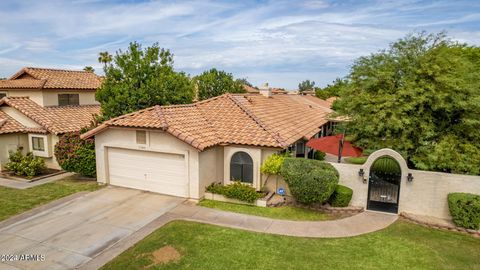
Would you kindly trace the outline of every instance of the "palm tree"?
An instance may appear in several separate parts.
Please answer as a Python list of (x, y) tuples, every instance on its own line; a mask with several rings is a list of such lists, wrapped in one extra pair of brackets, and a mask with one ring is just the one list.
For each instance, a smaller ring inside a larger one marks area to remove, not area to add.
[(95, 71), (93, 67), (91, 66), (85, 66), (83, 70), (87, 72), (92, 72), (93, 73)]
[(99, 62), (104, 64), (104, 68), (106, 71), (107, 65), (107, 64), (111, 62), (113, 58), (112, 59), (112, 55), (109, 54), (108, 51), (104, 51), (106, 52), (100, 52), (99, 55), (98, 60)]

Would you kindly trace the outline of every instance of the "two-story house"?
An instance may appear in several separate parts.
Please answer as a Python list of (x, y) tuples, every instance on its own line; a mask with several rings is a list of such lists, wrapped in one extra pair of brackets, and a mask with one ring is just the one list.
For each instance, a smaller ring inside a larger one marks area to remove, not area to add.
[(24, 152), (32, 152), (37, 156), (43, 157), (50, 168), (59, 168), (53, 153), (55, 144), (59, 141), (59, 136), (67, 132), (77, 131), (91, 123), (94, 118), (100, 111), (99, 103), (95, 99), (95, 91), (101, 84), (101, 78), (92, 72), (25, 67), (7, 80), (0, 80), (0, 170), (8, 162), (9, 152), (20, 149)]

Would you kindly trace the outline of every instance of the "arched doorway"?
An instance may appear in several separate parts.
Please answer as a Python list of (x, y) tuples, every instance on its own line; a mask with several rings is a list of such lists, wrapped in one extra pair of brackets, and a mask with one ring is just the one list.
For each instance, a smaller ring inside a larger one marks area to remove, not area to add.
[(398, 208), (400, 193), (400, 188), (402, 176), (402, 172), (400, 164), (393, 158), (389, 156), (382, 156), (375, 160), (372, 164), (369, 171), (369, 179), (368, 194), (367, 209), (372, 210), (394, 213), (398, 213)]

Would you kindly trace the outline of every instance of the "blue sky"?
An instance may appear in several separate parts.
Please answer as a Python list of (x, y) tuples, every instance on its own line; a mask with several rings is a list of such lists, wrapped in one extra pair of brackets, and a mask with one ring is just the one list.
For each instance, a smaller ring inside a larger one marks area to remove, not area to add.
[(445, 30), (452, 39), (480, 46), (480, 1), (326, 1), (321, 0), (301, 1), (111, 1), (82, 0), (70, 1), (11, 1), (1, 0), (0, 5), (0, 77), (8, 77), (24, 66), (36, 66), (80, 69), (87, 65), (93, 66), (97, 71), (101, 71), (101, 65), (97, 62), (98, 52), (106, 50), (113, 53), (119, 49), (125, 49), (130, 41), (136, 41), (148, 46), (156, 42), (174, 53), (175, 68), (196, 75), (207, 69), (214, 67), (233, 73), (235, 77), (245, 77), (256, 85), (266, 82), (273, 86), (295, 89), (301, 80), (310, 79), (323, 86), (347, 74), (350, 66), (356, 58), (386, 48), (388, 44), (414, 31), (438, 32)]

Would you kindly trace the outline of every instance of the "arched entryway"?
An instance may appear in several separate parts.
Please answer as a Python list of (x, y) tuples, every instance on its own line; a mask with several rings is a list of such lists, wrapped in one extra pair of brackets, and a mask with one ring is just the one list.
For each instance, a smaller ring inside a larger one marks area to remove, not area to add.
[(231, 158), (230, 165), (230, 181), (239, 181), (252, 184), (254, 175), (253, 174), (253, 160), (250, 155), (243, 151), (239, 151), (234, 154)]
[(373, 161), (369, 169), (368, 192), (367, 209), (372, 210), (394, 213), (398, 213), (398, 209), (400, 194), (400, 190), (402, 175), (402, 170), (398, 161), (390, 156), (381, 156)]

